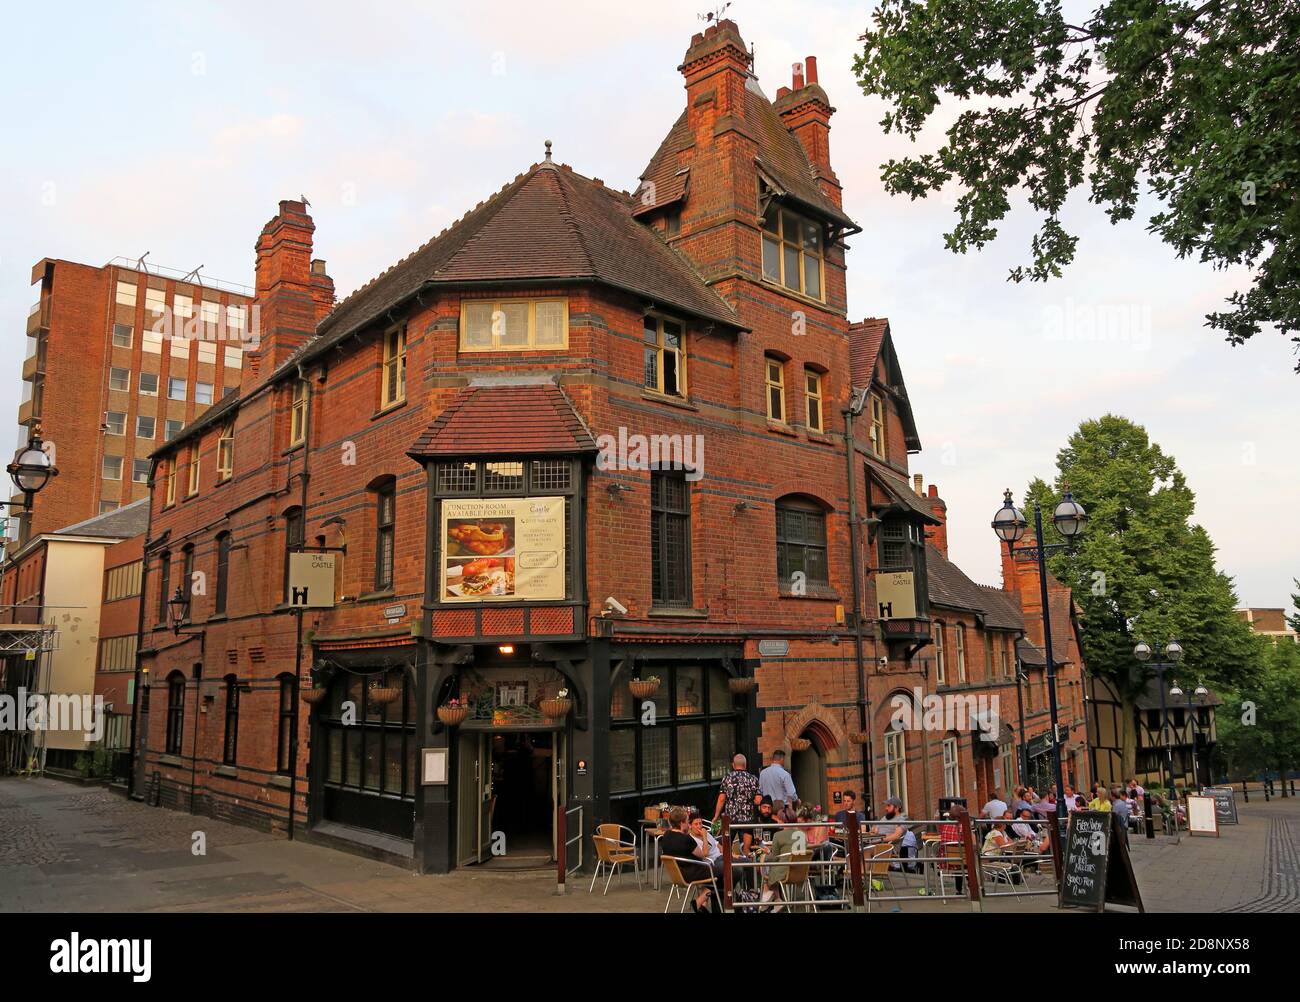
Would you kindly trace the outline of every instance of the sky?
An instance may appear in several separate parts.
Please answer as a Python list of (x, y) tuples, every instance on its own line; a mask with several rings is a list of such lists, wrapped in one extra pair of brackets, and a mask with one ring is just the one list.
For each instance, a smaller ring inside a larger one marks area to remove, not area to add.
[[(341, 298), (406, 255), (543, 157), (543, 141), (552, 139), (556, 159), (628, 191), (685, 104), (679, 65), (708, 1), (629, 4), (490, 2), (469, 5), (407, 0), (187, 3), (19, 5), (6, 14), (6, 59), (0, 63), (0, 115), (8, 154), (0, 163), (0, 309), (12, 332), (0, 345), (0, 411), (14, 415), (20, 399), (25, 317), (38, 292), (29, 283), (32, 264), (46, 256), (100, 265), (119, 255), (251, 285), (254, 239), (280, 199), (307, 196), (316, 225), (316, 256), (326, 258)], [(882, 133), (883, 103), (863, 96), (850, 70), (871, 4), (737, 0), (727, 12), (756, 52), (756, 73), (769, 98), (790, 81), (791, 63), (813, 54), (833, 105), (831, 153), (848, 212), (865, 230), (849, 240), (849, 316), (888, 316), (924, 447), (910, 462), (948, 501), (951, 555), (975, 580), (999, 584), (999, 559), (989, 523), (1008, 485), (1020, 497), (1032, 477), (1053, 475), (1056, 453), (1083, 420), (1115, 412), (1138, 422), (1179, 463), (1198, 499), (1195, 520), (1207, 528), (1244, 605), (1289, 606), (1293, 577), (1300, 576), (1300, 471), (1294, 443), (1300, 388), (1291, 344), (1273, 333), (1235, 349), (1204, 327), (1204, 317), (1249, 275), (1179, 259), (1144, 227), (1153, 208), (1116, 227), (1079, 192), (1068, 205), (1064, 224), (1080, 237), (1075, 263), (1051, 283), (1008, 283), (1008, 269), (1026, 260), (1035, 218), (1018, 208), (984, 251), (954, 256), (942, 244), (953, 214), (951, 195), (913, 202), (884, 192), (879, 166), (914, 147), (907, 138)], [(915, 147), (934, 149), (959, 105), (950, 102)]]

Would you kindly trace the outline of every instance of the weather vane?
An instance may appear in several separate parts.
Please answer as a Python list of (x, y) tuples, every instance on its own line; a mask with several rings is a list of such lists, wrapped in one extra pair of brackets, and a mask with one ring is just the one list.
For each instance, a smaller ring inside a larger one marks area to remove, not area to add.
[(698, 19), (713, 23), (720, 21), (723, 15), (731, 5), (730, 1), (708, 12), (697, 15)]

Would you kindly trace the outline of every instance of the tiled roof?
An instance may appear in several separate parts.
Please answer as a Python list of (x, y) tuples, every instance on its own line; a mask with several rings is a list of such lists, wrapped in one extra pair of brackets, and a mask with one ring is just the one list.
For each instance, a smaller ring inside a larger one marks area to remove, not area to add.
[(870, 387), (876, 362), (889, 325), (887, 318), (867, 318), (862, 321), (849, 324), (850, 370), (852, 386), (861, 388)]
[(212, 426), (222, 420), (229, 414), (235, 410), (240, 398), (238, 387), (232, 387), (225, 392), (220, 400), (197, 417), (192, 422), (150, 453), (148, 458), (155, 458), (175, 450), (178, 444)]
[[(818, 187), (813, 169), (801, 143), (789, 130), (752, 76), (745, 89), (744, 122), (737, 125), (754, 139), (758, 147), (757, 164), (778, 192), (823, 216), (839, 226), (857, 230), (857, 225)], [(679, 154), (695, 142), (684, 111), (663, 141), (641, 176), (643, 183), (652, 181), (656, 187), (656, 203), (662, 205), (681, 195), (676, 189), (685, 182), (678, 180)]]
[(286, 363), (286, 367), (319, 354), (348, 335), (378, 319), (425, 286), (491, 282), (592, 281), (609, 285), (701, 318), (744, 329), (733, 309), (703, 281), (686, 259), (670, 248), (656, 232), (636, 222), (632, 214), (638, 203), (632, 197), (605, 187), (563, 166), (547, 162), (532, 167), (456, 223), (342, 302), (318, 327), (317, 336)]
[(985, 626), (996, 629), (1023, 630), (1024, 622), (1016, 596), (993, 587), (976, 584), (960, 568), (945, 557), (931, 544), (926, 545), (926, 567), (930, 604), (938, 606), (975, 612), (984, 617)]
[(523, 384), (486, 382), (465, 387), (413, 445), (407, 454), (415, 458), (490, 455), (568, 453), (594, 451), (597, 445), (582, 420), (558, 385), (549, 381)]
[(149, 514), (149, 498), (144, 498), (50, 533), (50, 535), (85, 536), (93, 536), (109, 538), (130, 538), (146, 531)]
[(940, 520), (935, 517), (927, 499), (918, 496), (905, 480), (895, 476), (874, 465), (869, 465), (870, 474), (880, 487), (872, 495), (877, 497), (882, 489), (889, 499), (883, 505), (878, 501), (873, 501), (871, 508), (878, 509), (892, 504), (901, 506), (923, 517), (926, 522), (936, 525), (940, 524)]

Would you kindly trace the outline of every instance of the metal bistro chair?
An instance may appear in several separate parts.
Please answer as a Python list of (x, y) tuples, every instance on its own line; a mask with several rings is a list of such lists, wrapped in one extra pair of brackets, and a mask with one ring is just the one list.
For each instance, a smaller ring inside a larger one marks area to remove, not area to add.
[[(616, 871), (621, 879), (623, 865), (631, 863), (639, 890), (641, 885), (640, 870), (638, 865), (636, 837), (632, 830), (624, 826), (612, 823), (598, 825), (593, 841), (597, 859), (597, 864), (589, 890), (590, 894), (594, 889), (594, 884), (602, 872), (608, 873), (602, 894), (607, 894), (609, 885)], [(626, 841), (622, 837), (624, 832), (630, 837)]]
[(670, 889), (664, 910), (667, 913), (678, 890), (682, 890), (682, 903), (680, 911), (684, 913), (689, 902), (693, 897), (693, 891), (707, 885), (712, 888), (716, 900), (720, 900), (716, 877), (711, 873), (710, 877), (691, 881), (686, 880), (680, 868), (682, 862), (707, 866), (699, 859), (686, 859), (665, 854), (659, 858), (664, 871), (668, 878)]
[(1004, 857), (999, 859), (988, 856), (982, 856), (980, 861), (981, 869), (985, 877), (992, 880), (995, 884), (1001, 882), (1006, 883), (1018, 901), (1020, 900), (1016, 877), (1023, 881), (1023, 873), (1018, 862), (1008, 857), (1018, 854), (1015, 849), (1010, 848), (997, 852), (995, 856)]

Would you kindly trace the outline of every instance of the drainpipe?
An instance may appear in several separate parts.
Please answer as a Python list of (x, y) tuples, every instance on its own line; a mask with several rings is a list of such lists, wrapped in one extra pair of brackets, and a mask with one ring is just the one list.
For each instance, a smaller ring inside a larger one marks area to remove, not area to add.
[[(296, 646), (293, 691), (293, 730), (290, 751), (290, 776), (287, 835), (289, 840), (294, 840), (296, 820), (297, 765), (298, 757), (300, 700), (299, 696), (303, 638), (303, 608), (296, 609)], [(305, 407), (302, 467), (300, 474), (300, 506), (302, 511), (303, 545), (306, 546), (310, 439), (312, 423), (313, 388), (304, 375), (302, 363), (297, 366), (297, 377), (305, 383)]]
[(149, 545), (151, 541), (153, 489), (155, 485), (154, 476), (158, 467), (156, 461), (152, 467), (149, 485), (149, 501), (146, 526), (142, 548), (142, 565), (137, 629), (137, 652), (135, 657), (132, 711), (128, 765), (128, 798), (143, 799), (142, 795), (137, 796), (135, 785), (136, 777), (137, 731), (142, 687), (141, 682), (142, 668), (141, 645), (145, 624), (149, 559)]
[(853, 418), (862, 411), (866, 398), (866, 391), (851, 391), (850, 405), (844, 410), (847, 479), (849, 502), (849, 531), (852, 586), (852, 616), (858, 695), (857, 700), (859, 729), (867, 735), (867, 744), (860, 746), (863, 750), (862, 770), (864, 791), (871, 809), (875, 811), (872, 771), (873, 760), (866, 685), (862, 627), (862, 587), (859, 548), (859, 520), (854, 476), (856, 451), (853, 427)]

